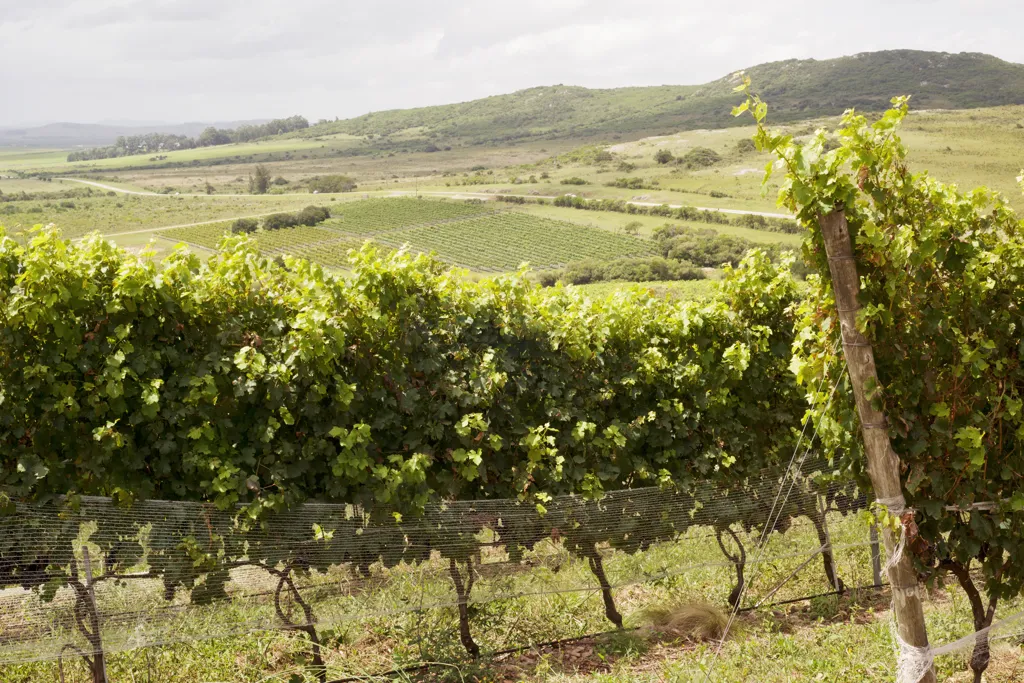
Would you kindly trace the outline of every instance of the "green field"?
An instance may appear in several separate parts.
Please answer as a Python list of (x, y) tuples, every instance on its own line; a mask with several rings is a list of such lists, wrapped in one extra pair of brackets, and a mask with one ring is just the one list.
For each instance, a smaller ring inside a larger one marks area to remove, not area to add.
[(624, 256), (640, 256), (656, 253), (655, 245), (647, 240), (585, 227), (576, 224), (514, 212), (506, 212), (487, 216), (442, 224), (392, 232), (376, 237), (377, 241), (395, 247), (407, 245), (412, 251), (433, 252), (443, 261), (475, 270), (494, 271), (513, 270), (525, 262), (536, 268), (556, 267), (575, 260), (586, 259), (608, 260)]
[(294, 210), (313, 204), (328, 204), (331, 200), (326, 197), (305, 196), (231, 197), (176, 197), (125, 195), (110, 196), (99, 195), (71, 200), (72, 206), (62, 206), (59, 200), (8, 202), (0, 205), (0, 223), (12, 230), (25, 230), (35, 225), (55, 223), (67, 237), (78, 237), (94, 231), (109, 235), (146, 231), (203, 222), (263, 215), (276, 212)]
[(409, 198), (377, 198), (346, 204), (332, 211), (332, 216), (323, 226), (354, 235), (369, 235), (419, 225), (431, 224), (451, 220), (457, 220), (494, 212), (496, 207), (473, 203), (467, 203), (459, 201), (443, 201)]
[[(608, 260), (625, 256), (639, 256), (656, 253), (656, 246), (650, 240), (518, 211), (488, 211), (478, 204), (402, 198), (364, 200), (347, 204), (330, 219), (318, 226), (256, 232), (255, 236), (263, 251), (269, 254), (290, 254), (333, 266), (344, 265), (346, 252), (368, 238), (384, 246), (434, 254), (444, 262), (477, 271), (496, 272), (513, 270), (526, 261), (536, 268), (548, 268), (585, 258)], [(159, 236), (168, 240), (184, 242), (207, 249), (215, 249), (230, 225), (224, 221), (205, 225), (181, 227), (160, 231)]]

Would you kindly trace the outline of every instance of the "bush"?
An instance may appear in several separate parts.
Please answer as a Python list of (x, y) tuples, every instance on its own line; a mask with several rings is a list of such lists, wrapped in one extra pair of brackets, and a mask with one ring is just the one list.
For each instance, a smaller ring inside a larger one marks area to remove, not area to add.
[(241, 218), (233, 221), (231, 228), (231, 232), (235, 234), (250, 234), (256, 231), (259, 224), (256, 218)]
[(328, 175), (324, 176), (315, 176), (307, 180), (306, 182), (310, 192), (323, 193), (338, 193), (349, 192), (355, 190), (357, 186), (353, 179), (344, 175)]
[(282, 176), (278, 176), (272, 180), (272, 184), (276, 186), (281, 186), (288, 185), (290, 181)]
[(321, 223), (330, 217), (330, 212), (327, 207), (315, 206), (308, 206), (295, 214), (287, 213), (281, 213), (273, 214), (264, 218), (263, 225), (263, 230), (275, 230), (299, 226), (312, 226)]
[(296, 214), (297, 225), (313, 226), (323, 222), (330, 218), (330, 211), (327, 207), (319, 206), (307, 206)]
[(566, 185), (583, 185), (587, 184), (587, 181), (581, 178), (573, 176), (575, 177), (567, 178), (560, 181), (561, 184)]
[(662, 149), (655, 153), (654, 158), (656, 163), (664, 165), (673, 162), (675, 158), (669, 150), (665, 149)]
[(736, 151), (742, 154), (747, 154), (756, 151), (756, 146), (754, 142), (751, 138), (743, 138), (736, 143)]
[(615, 280), (631, 282), (640, 282), (705, 279), (705, 275), (703, 271), (689, 263), (657, 257), (627, 258), (605, 261), (585, 260), (568, 264), (558, 278), (567, 283), (576, 285)]
[(710, 228), (694, 228), (686, 226), (666, 225), (655, 229), (654, 236), (661, 246), (663, 256), (671, 259), (689, 262), (698, 266), (718, 268), (725, 263), (736, 266), (748, 250), (756, 246), (753, 242), (739, 237), (721, 234)]
[(698, 169), (713, 166), (721, 161), (721, 156), (712, 149), (704, 147), (696, 147), (688, 152), (679, 160), (681, 164), (690, 169)]
[(525, 197), (521, 196), (513, 195), (499, 195), (495, 198), (499, 201), (512, 204), (525, 204), (529, 202)]
[(273, 230), (277, 230), (298, 226), (297, 215), (289, 213), (278, 213), (267, 216), (263, 219), (263, 229), (268, 231)]
[(607, 186), (628, 189), (655, 189), (657, 186), (657, 181), (652, 181), (649, 183), (640, 177), (626, 177), (622, 178), (618, 178), (605, 184)]

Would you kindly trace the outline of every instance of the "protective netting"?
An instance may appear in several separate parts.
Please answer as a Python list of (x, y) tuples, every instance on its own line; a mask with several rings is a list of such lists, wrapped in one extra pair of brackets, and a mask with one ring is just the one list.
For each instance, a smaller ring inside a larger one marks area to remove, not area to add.
[[(687, 586), (704, 586), (710, 601), (734, 601), (753, 560), (746, 553), (757, 545), (780, 486), (778, 474), (726, 489), (709, 487), (685, 492), (652, 488), (613, 492), (593, 501), (567, 495), (538, 505), (509, 499), (435, 504), (413, 519), (347, 505), (309, 504), (256, 521), (245, 518), (240, 510), (223, 511), (198, 503), (147, 501), (120, 508), (104, 498), (17, 505), (0, 522), (0, 665), (54, 659), (67, 654), (93, 654), (281, 628), (310, 633), (340, 623), (430, 609), (570, 593), (601, 594), (607, 619), (622, 623), (613, 595), (624, 587), (651, 582), (685, 581)], [(848, 516), (866, 503), (851, 487), (824, 483), (810, 475), (825, 470), (821, 463), (806, 463), (771, 532), (772, 542), (759, 556), (758, 583), (747, 590), (745, 605), (800, 595), (788, 591), (787, 576), (816, 565), (822, 592), (838, 585), (837, 567), (871, 567), (871, 553), (864, 524)]]

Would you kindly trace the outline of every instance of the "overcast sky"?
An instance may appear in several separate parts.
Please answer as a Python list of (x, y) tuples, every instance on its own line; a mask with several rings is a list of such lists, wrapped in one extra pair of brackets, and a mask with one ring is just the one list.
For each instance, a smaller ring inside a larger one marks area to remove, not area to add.
[(827, 58), (866, 51), (897, 48), (984, 52), (1024, 64), (1024, 0), (782, 0), (751, 2), (744, 0), (516, 0), (508, 2), (449, 0), (0, 0), (0, 44), (2, 48), (0, 125), (63, 121), (203, 121), (277, 117), (299, 113), (311, 119), (353, 116), (376, 110), (463, 101), (537, 85), (561, 83), (596, 87), (702, 83), (756, 63), (789, 58)]

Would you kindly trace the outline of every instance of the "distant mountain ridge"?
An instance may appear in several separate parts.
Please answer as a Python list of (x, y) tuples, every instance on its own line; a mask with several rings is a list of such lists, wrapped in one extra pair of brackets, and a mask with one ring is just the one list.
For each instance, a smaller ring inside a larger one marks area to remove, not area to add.
[[(325, 122), (288, 135), (292, 137), (315, 137), (339, 133), (379, 138), (377, 145), (386, 148), (389, 137), (400, 133), (404, 145), (419, 135), (423, 145), (480, 144), (548, 139), (650, 135), (695, 128), (717, 128), (737, 125), (729, 111), (740, 99), (733, 91), (733, 79), (729, 76), (698, 86), (664, 86), (597, 89), (562, 85), (538, 87), (462, 103), (377, 112), (345, 120)], [(890, 50), (825, 60), (788, 60), (763, 64), (747, 69), (756, 89), (769, 103), (771, 120), (781, 122), (838, 114), (850, 107), (877, 111), (885, 108), (894, 95), (911, 95), (913, 108), (959, 109), (1024, 103), (1024, 65), (1008, 62), (986, 54)]]
[(67, 122), (52, 123), (40, 126), (0, 128), (0, 146), (49, 147), (60, 148), (100, 146), (113, 144), (119, 136), (145, 135), (151, 133), (162, 133), (195, 137), (208, 127), (213, 126), (217, 128), (236, 128), (242, 125), (256, 125), (265, 123), (271, 119), (254, 119), (242, 121), (212, 122), (189, 122), (177, 124), (158, 124), (139, 126), (107, 124), (87, 124)]

